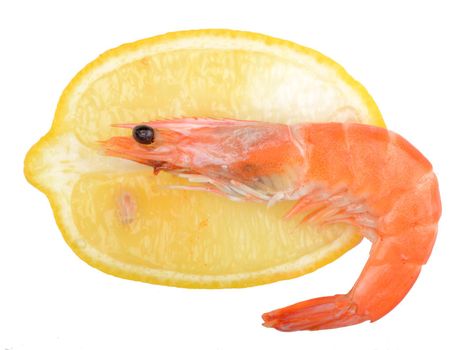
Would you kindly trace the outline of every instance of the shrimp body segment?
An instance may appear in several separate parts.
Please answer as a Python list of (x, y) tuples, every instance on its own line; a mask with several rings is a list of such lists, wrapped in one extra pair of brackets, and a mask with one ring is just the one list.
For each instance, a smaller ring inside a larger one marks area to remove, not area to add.
[[(155, 172), (164, 170), (187, 178), (196, 185), (178, 187), (182, 189), (207, 191), (226, 196), (231, 199), (262, 202), (268, 205), (284, 200), (297, 201), (285, 218), (295, 218), (304, 223), (328, 224), (342, 222), (357, 226), (364, 236), (372, 242), (370, 256), (359, 278), (348, 293), (308, 300), (264, 314), (264, 325), (285, 331), (329, 329), (352, 325), (369, 320), (376, 321), (394, 308), (410, 290), (431, 253), (435, 241), (441, 208), (437, 179), (428, 160), (404, 138), (386, 129), (361, 124), (341, 123), (314, 123), (289, 125), (250, 121), (183, 118), (145, 123), (155, 130), (155, 139), (152, 145), (143, 145), (128, 137), (115, 137), (103, 143), (108, 155), (126, 158), (155, 167)], [(122, 127), (134, 128), (137, 124), (127, 124)]]

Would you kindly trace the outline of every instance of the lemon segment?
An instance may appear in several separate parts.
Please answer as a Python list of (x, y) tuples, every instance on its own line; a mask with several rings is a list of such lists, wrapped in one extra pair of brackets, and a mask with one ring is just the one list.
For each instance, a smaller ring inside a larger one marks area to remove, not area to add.
[(168, 189), (167, 185), (180, 184), (185, 181), (165, 173), (154, 176), (151, 169), (129, 161), (103, 156), (97, 142), (118, 135), (127, 135), (127, 130), (112, 128), (112, 124), (189, 116), (224, 117), (287, 123), (337, 121), (348, 121), (384, 126), (382, 118), (374, 102), (364, 88), (347, 74), (339, 65), (317, 52), (285, 41), (251, 33), (222, 30), (205, 30), (174, 33), (147, 39), (108, 51), (82, 70), (70, 83), (59, 102), (52, 130), (29, 151), (25, 161), (25, 173), (28, 180), (48, 196), (59, 227), (69, 245), (85, 261), (101, 270), (120, 277), (168, 285), (203, 288), (241, 287), (267, 283), (304, 274), (332, 261), (357, 244), (361, 238), (354, 228), (346, 225), (333, 225), (324, 227), (298, 226), (296, 220), (282, 220), (283, 215), (294, 203), (280, 203), (270, 208), (258, 203), (237, 203), (213, 194)]
[[(248, 284), (273, 280), (283, 275), (282, 271), (295, 269), (293, 262), (309, 255), (314, 255), (312, 260), (317, 261), (317, 257), (327, 245), (334, 244), (345, 250), (347, 244), (354, 245), (358, 240), (352, 238), (353, 228), (347, 226), (341, 236), (339, 227), (317, 229), (299, 225), (294, 221), (282, 220), (282, 216), (289, 210), (291, 203), (280, 203), (266, 210), (258, 203), (238, 203), (205, 193), (161, 189), (166, 183), (180, 183), (177, 179), (165, 173), (154, 178), (151, 171), (116, 175), (112, 173), (92, 173), (81, 177), (74, 187), (71, 203), (74, 221), (85, 242), (111, 258), (125, 264), (158, 271), (158, 276), (165, 276), (164, 280), (168, 281), (181, 271), (191, 284), (201, 285), (206, 283), (219, 286), (218, 280), (228, 280), (228, 287), (243, 285), (243, 277), (247, 276)], [(313, 269), (318, 265), (305, 266), (306, 270)], [(99, 201), (85, 200), (89, 196)]]

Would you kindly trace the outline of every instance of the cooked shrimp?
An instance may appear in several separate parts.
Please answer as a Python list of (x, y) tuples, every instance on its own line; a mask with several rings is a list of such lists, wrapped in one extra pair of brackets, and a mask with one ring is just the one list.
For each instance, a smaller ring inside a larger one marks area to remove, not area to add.
[(385, 129), (359, 124), (333, 123), (285, 125), (253, 121), (184, 118), (149, 122), (142, 125), (131, 124), (119, 125), (133, 129), (133, 137), (114, 137), (103, 143), (107, 154), (133, 160), (153, 167), (156, 174), (160, 169), (186, 178), (196, 185), (178, 187), (183, 189), (208, 191), (226, 196), (231, 199), (262, 202), (271, 205), (279, 201), (297, 201), (286, 217), (299, 217), (302, 222), (325, 224), (344, 222), (357, 226), (362, 234), (373, 243), (370, 256), (358, 280), (348, 293), (308, 300), (264, 314), (264, 325), (284, 331), (328, 329), (357, 324), (368, 320), (376, 321), (394, 308), (404, 297), (417, 279), (422, 265), (427, 262), (435, 241), (441, 206), (437, 180), (431, 165), (423, 155), (401, 136)]

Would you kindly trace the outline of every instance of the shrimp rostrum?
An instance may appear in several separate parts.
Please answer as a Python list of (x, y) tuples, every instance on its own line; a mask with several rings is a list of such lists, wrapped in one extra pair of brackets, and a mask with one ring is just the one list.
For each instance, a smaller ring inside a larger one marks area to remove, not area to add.
[(313, 123), (290, 125), (262, 122), (225, 119), (183, 118), (148, 122), (142, 125), (134, 124), (118, 125), (132, 129), (132, 137), (113, 137), (103, 143), (107, 154), (132, 160), (153, 167), (156, 173), (163, 170), (191, 180), (193, 186), (178, 186), (183, 189), (207, 191), (225, 196), (232, 200), (255, 201), (270, 205), (280, 201), (296, 201), (286, 217), (302, 217), (301, 222), (315, 222), (319, 224), (347, 223), (358, 227), (360, 233), (373, 243), (369, 258), (357, 281), (348, 293), (308, 300), (264, 314), (264, 325), (284, 331), (329, 329), (357, 324), (368, 320), (376, 321), (394, 308), (406, 295), (418, 277), (422, 266), (427, 262), (436, 238), (438, 220), (442, 212), (437, 179), (428, 160), (404, 138), (395, 133), (382, 128), (354, 123)]

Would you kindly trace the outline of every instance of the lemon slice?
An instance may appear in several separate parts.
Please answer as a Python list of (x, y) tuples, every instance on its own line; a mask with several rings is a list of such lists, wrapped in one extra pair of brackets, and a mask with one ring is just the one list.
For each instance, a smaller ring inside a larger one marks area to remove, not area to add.
[(384, 126), (379, 110), (365, 89), (348, 75), (342, 67), (316, 51), (285, 41), (251, 33), (225, 30), (199, 30), (173, 33), (146, 39), (110, 50), (88, 65), (72, 80), (60, 99), (51, 130), (28, 153), (25, 160), (25, 174), (29, 182), (47, 195), (64, 238), (78, 256), (91, 265), (103, 271), (120, 277), (160, 284), (200, 288), (244, 287), (290, 278), (307, 273), (332, 261), (357, 244), (362, 239), (354, 228), (346, 225), (335, 225), (324, 227), (300, 226), (294, 221), (281, 219), (292, 203), (280, 203), (271, 208), (255, 203), (237, 203), (213, 194), (167, 189), (166, 185), (183, 183), (181, 179), (165, 173), (154, 176), (151, 169), (125, 160), (108, 157), (101, 152), (97, 141), (127, 134), (127, 130), (112, 128), (111, 124), (154, 120), (159, 118), (189, 116), (222, 117), (290, 123), (304, 122), (347, 121)]

